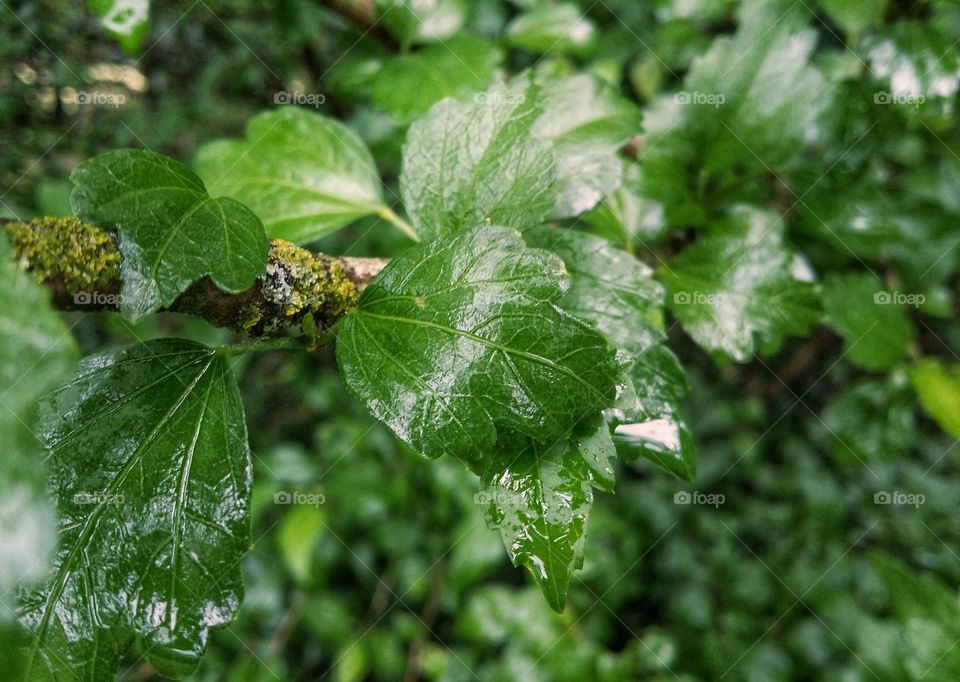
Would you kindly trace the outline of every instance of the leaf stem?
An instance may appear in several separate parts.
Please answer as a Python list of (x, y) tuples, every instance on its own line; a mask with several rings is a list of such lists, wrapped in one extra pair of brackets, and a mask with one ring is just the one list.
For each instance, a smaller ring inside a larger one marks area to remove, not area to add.
[(219, 346), (218, 350), (230, 355), (236, 355), (251, 352), (261, 352), (273, 350), (295, 349), (306, 350), (310, 348), (309, 337), (282, 337), (280, 338), (257, 339)]
[(390, 207), (384, 205), (379, 208), (378, 214), (380, 217), (389, 222), (404, 234), (416, 242), (422, 241), (419, 236), (410, 224), (393, 211)]

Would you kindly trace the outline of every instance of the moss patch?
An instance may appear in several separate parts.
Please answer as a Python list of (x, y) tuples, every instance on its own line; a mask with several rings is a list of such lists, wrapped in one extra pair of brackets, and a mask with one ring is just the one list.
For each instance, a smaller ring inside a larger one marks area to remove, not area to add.
[[(308, 314), (328, 327), (356, 306), (358, 290), (349, 279), (341, 263), (333, 258), (311, 252), (285, 240), (273, 239), (271, 243), (266, 271), (259, 279), (261, 301), (243, 312), (241, 325), (244, 332), (251, 334), (270, 334), (287, 327), (300, 324)], [(263, 302), (268, 304), (266, 311)]]
[(14, 223), (7, 225), (6, 229), (15, 255), (23, 269), (29, 271), (40, 282), (60, 281), (68, 292), (98, 291), (108, 287), (111, 282), (119, 277), (121, 256), (113, 235), (104, 229), (84, 223), (77, 218), (55, 217), (45, 217), (26, 223)]

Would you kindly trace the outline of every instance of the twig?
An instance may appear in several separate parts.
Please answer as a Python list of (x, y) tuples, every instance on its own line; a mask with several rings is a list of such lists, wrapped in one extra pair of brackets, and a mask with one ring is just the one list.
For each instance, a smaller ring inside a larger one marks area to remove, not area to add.
[[(195, 315), (211, 323), (250, 337), (285, 336), (291, 328), (302, 328), (313, 336), (330, 328), (356, 305), (358, 294), (388, 262), (384, 259), (342, 258), (311, 252), (284, 240), (272, 240), (265, 271), (250, 288), (238, 293), (223, 292), (208, 277), (191, 284), (165, 311)], [(40, 218), (27, 223), (0, 219), (0, 225), (11, 243), (13, 254), (19, 265), (51, 290), (54, 306), (65, 310), (114, 311), (121, 308), (121, 271), (123, 259), (114, 232), (70, 218)]]

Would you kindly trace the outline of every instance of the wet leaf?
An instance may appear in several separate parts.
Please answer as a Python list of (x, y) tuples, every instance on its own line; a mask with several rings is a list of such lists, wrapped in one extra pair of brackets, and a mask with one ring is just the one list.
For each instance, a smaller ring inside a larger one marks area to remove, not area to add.
[(696, 474), (695, 443), (680, 414), (679, 403), (690, 388), (686, 374), (673, 352), (663, 343), (659, 343), (635, 356), (625, 373), (624, 389), (613, 408), (607, 411), (607, 418), (614, 428), (613, 435), (619, 453), (624, 459), (631, 460), (641, 456), (668, 472), (690, 482)]
[(671, 416), (667, 416), (646, 421), (620, 424), (615, 428), (613, 436), (619, 454), (626, 459), (644, 458), (652, 462), (665, 471), (687, 481), (693, 481), (696, 474), (695, 443), (692, 435), (683, 422)]
[(592, 322), (617, 346), (637, 355), (663, 339), (663, 311), (664, 293), (662, 285), (654, 279), (652, 269), (641, 261), (598, 237), (568, 229), (540, 227), (525, 231), (524, 239), (531, 246), (555, 252), (563, 261), (571, 277), (571, 286), (559, 301), (562, 308), (577, 316)]
[(447, 453), (475, 463), (492, 453), (501, 439), (521, 434), (541, 442), (551, 442), (564, 435), (583, 418), (597, 413), (612, 404), (619, 367), (604, 336), (555, 306), (567, 285), (562, 261), (543, 251), (527, 248), (516, 231), (498, 227), (485, 227), (416, 247), (390, 263), (362, 294), (357, 309), (342, 321), (338, 335), (337, 356), (346, 385), (367, 404), (372, 413), (418, 452), (433, 458)]
[(584, 221), (596, 233), (615, 243), (650, 242), (662, 236), (668, 228), (662, 203), (654, 199), (642, 196), (642, 177), (639, 165), (631, 165), (624, 173), (621, 186), (607, 195), (596, 208), (584, 215)]
[(265, 269), (268, 245), (260, 220), (244, 205), (230, 198), (211, 198), (200, 178), (179, 162), (147, 150), (115, 150), (95, 157), (77, 166), (70, 176), (75, 185), (71, 200), (74, 210), (83, 220), (103, 227), (118, 229), (123, 260), (121, 270), (122, 283), (120, 307), (125, 316), (136, 319), (170, 304), (192, 283), (207, 275), (224, 291), (238, 292), (248, 288)]
[(211, 192), (239, 200), (251, 208), (262, 220), (268, 236), (303, 243), (315, 240), (365, 216), (376, 213), (382, 206), (380, 178), (369, 150), (354, 132), (337, 120), (291, 105), (257, 115), (248, 122), (245, 139), (213, 141), (200, 148), (195, 163), (198, 174), (208, 183)]
[(612, 471), (608, 474), (590, 468), (612, 456), (616, 453), (606, 425), (602, 421), (594, 433), (585, 438), (564, 439), (552, 445), (529, 444), (514, 452), (500, 456), (490, 462), (481, 477), (482, 488), (478, 498), (485, 508), (488, 523), (499, 529), (508, 554), (515, 565), (527, 567), (553, 610), (562, 611), (573, 571), (582, 567), (588, 514), (593, 501), (592, 485), (599, 472), (598, 480), (612, 484)]
[(809, 63), (818, 39), (817, 32), (808, 27), (809, 17), (798, 4), (790, 7), (776, 1), (742, 3), (736, 34), (716, 38), (706, 52), (695, 59), (679, 90), (654, 100), (644, 112), (645, 141), (638, 155), (642, 168), (641, 195), (662, 204), (669, 224), (698, 224), (706, 219), (705, 205), (717, 200), (729, 203), (731, 193), (748, 191), (753, 178), (776, 172), (793, 163), (801, 150), (821, 137), (820, 117), (832, 102), (833, 92), (818, 69)]
[(663, 271), (662, 278), (668, 289), (667, 303), (690, 336), (705, 349), (724, 353), (739, 362), (749, 361), (760, 341), (775, 347), (788, 335), (802, 335), (821, 320), (820, 304), (813, 284), (796, 278), (807, 274), (794, 261), (791, 253), (783, 246), (779, 230), (780, 220), (774, 214), (758, 209), (741, 207), (734, 210), (729, 218), (678, 255)]
[(681, 95), (675, 99), (682, 107), (688, 120), (705, 133), (703, 140), (707, 146), (701, 150), (708, 171), (720, 171), (739, 161), (761, 168), (777, 167), (796, 153), (815, 135), (817, 119), (831, 102), (831, 92), (822, 74), (808, 62), (818, 40), (817, 32), (808, 27), (809, 18), (795, 6), (786, 10), (776, 2), (743, 4), (740, 11), (740, 24), (735, 36), (715, 39), (707, 53), (695, 60), (686, 79)]
[(620, 394), (615, 405), (605, 413), (615, 429), (615, 440), (621, 454), (628, 459), (644, 456), (674, 475), (690, 480), (695, 472), (693, 440), (678, 414), (678, 404), (687, 389), (686, 375), (673, 353), (664, 345), (663, 320), (664, 289), (652, 276), (652, 270), (645, 264), (600, 238), (577, 231), (541, 227), (525, 232), (524, 237), (529, 245), (552, 250), (562, 258), (571, 274), (571, 286), (559, 303), (567, 311), (594, 324), (615, 345), (629, 355), (629, 363), (624, 369)]
[(470, 229), (486, 222), (524, 229), (538, 224), (556, 204), (557, 195), (555, 187), (556, 165), (550, 145), (531, 134), (541, 113), (540, 86), (521, 78), (510, 87), (498, 85), (477, 96), (471, 105), (445, 99), (434, 106), (426, 117), (411, 126), (403, 153), (403, 167), (400, 180), (404, 204), (419, 234), (426, 239)]
[(621, 96), (611, 86), (590, 75), (578, 75), (562, 79), (546, 78), (543, 83), (543, 111), (534, 128), (534, 133), (552, 142), (556, 156), (560, 197), (551, 214), (555, 217), (574, 216), (589, 210), (620, 184), (624, 166), (618, 152), (624, 144), (641, 132), (641, 114), (636, 106)]
[(572, 52), (576, 54), (588, 53), (593, 44), (595, 36), (595, 26), (585, 15), (577, 5), (570, 3), (559, 4), (544, 4), (518, 16), (510, 22), (506, 29), (506, 36), (510, 45), (541, 54), (553, 52)]
[(223, 354), (184, 340), (158, 340), (86, 358), (71, 381), (49, 397), (41, 424), (60, 516), (60, 548), (50, 582), (28, 600), (24, 621), (31, 633), (31, 676), (69, 668), (77, 679), (112, 680), (122, 656), (136, 639), (141, 643), (147, 659), (163, 676), (181, 678), (194, 671), (212, 628), (230, 622), (243, 594), (240, 559), (251, 543), (248, 516), (251, 470), (243, 410), (237, 387)]
[(380, 22), (405, 45), (443, 40), (451, 37), (462, 27), (467, 15), (467, 8), (463, 0), (374, 0), (380, 16)]
[(920, 118), (937, 127), (950, 125), (955, 115), (956, 97), (960, 89), (960, 58), (957, 54), (953, 32), (946, 34), (925, 22), (902, 21), (864, 39), (862, 48), (865, 53), (870, 75), (879, 86), (874, 95), (874, 106), (894, 107), (908, 118)]

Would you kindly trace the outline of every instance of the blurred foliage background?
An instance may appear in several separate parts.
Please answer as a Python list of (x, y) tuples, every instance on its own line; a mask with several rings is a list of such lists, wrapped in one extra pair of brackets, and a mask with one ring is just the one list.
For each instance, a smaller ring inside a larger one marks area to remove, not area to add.
[[(387, 183), (394, 183), (407, 123), (440, 97), (482, 91), (498, 75), (545, 63), (558, 70), (587, 70), (617, 87), (644, 108), (646, 133), (635, 144), (641, 177), (627, 173), (624, 191), (584, 223), (654, 263), (683, 246), (714, 213), (738, 201), (774, 209), (785, 215), (787, 237), (823, 277), (827, 314), (840, 318), (854, 278), (877, 273), (892, 288), (924, 294), (923, 306), (907, 309), (889, 325), (907, 330), (851, 358), (840, 335), (825, 329), (744, 365), (716, 363), (677, 328), (670, 331), (693, 386), (686, 417), (696, 436), (699, 472), (693, 485), (672, 480), (644, 460), (620, 466), (616, 495), (603, 495), (593, 509), (585, 569), (575, 578), (567, 611), (556, 616), (522, 573), (512, 568), (474, 500), (476, 481), (455, 462), (425, 462), (397, 442), (345, 393), (329, 351), (304, 356), (271, 352), (239, 368), (256, 456), (254, 548), (246, 560), (247, 597), (238, 619), (215, 634), (196, 680), (960, 680), (960, 529), (957, 443), (919, 409), (907, 367), (883, 351), (906, 333), (910, 356), (939, 356), (955, 363), (960, 140), (955, 110), (960, 79), (960, 8), (953, 1), (841, 0), (743, 3), (734, 0), (399, 2), (371, 31), (310, 0), (151, 2), (149, 31), (131, 53), (105, 34), (97, 17), (80, 4), (52, 0), (0, 4), (0, 213), (10, 216), (67, 214), (68, 173), (77, 162), (111, 148), (144, 146), (188, 161), (202, 142), (241, 134), (246, 119), (271, 106), (280, 91), (321, 95), (320, 112), (347, 121), (371, 145)], [(749, 91), (726, 120), (708, 106), (685, 118), (668, 116), (698, 56), (721, 60), (715, 76), (736, 80), (739, 52), (723, 63), (722, 44), (752, 20), (758, 43), (788, 15), (783, 41), (766, 46), (764, 88)], [(210, 342), (222, 335), (199, 322), (161, 316), (135, 327), (110, 317), (86, 316), (75, 329), (84, 350), (173, 332)], [(403, 238), (369, 219), (322, 241), (317, 247), (334, 253), (389, 255)], [(754, 112), (759, 164), (715, 124)], [(804, 31), (813, 33), (810, 67), (817, 79), (792, 77), (789, 61), (803, 59)], [(674, 504), (679, 491), (723, 496), (723, 504)], [(274, 505), (279, 492), (315, 495), (317, 504)], [(132, 656), (122, 679), (157, 679)], [(804, 121), (803, 139), (796, 143), (778, 136), (791, 122)], [(958, 413), (956, 393), (944, 396), (944, 409)], [(473, 83), (458, 71), (465, 58), (477, 80)], [(374, 13), (390, 3), (357, 3)]]

